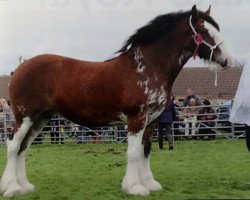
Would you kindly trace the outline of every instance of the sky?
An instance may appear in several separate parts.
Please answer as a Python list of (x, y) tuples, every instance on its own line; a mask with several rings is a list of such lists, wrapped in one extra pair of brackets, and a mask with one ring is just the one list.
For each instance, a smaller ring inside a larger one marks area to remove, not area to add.
[[(84, 60), (101, 61), (110, 58), (120, 48), (127, 38), (139, 28), (157, 16), (163, 14), (183, 10), (183, 11), (190, 10), (195, 3), (198, 9), (204, 11), (211, 5), (212, 6), (211, 15), (220, 26), (222, 38), (233, 53), (241, 54), (249, 52), (250, 36), (250, 28), (248, 20), (250, 20), (250, 0), (0, 0), (0, 75), (9, 75), (19, 64), (19, 58), (28, 59), (40, 54), (49, 53), (57, 54)], [(191, 59), (185, 66), (204, 66), (203, 62)]]

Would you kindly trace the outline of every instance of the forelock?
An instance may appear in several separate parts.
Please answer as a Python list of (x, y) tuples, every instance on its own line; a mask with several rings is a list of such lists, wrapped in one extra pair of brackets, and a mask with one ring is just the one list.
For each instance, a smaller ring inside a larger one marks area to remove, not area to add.
[(200, 19), (201, 17), (202, 19), (210, 24), (219, 31), (220, 31), (220, 28), (216, 21), (210, 16), (205, 13), (201, 12), (199, 12)]

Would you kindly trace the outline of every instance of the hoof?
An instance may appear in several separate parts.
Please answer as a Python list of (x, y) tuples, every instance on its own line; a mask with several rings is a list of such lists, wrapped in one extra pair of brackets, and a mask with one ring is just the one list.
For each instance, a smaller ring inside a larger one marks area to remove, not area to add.
[(19, 195), (21, 193), (21, 189), (20, 185), (16, 184), (11, 184), (8, 188), (4, 193), (3, 196), (6, 197), (11, 197)]
[(9, 183), (5, 181), (4, 182), (2, 178), (0, 185), (0, 193), (2, 194), (3, 193), (7, 190)]
[(162, 187), (160, 183), (153, 179), (152, 179), (148, 181), (147, 182), (145, 186), (149, 191), (158, 191), (162, 189)]
[(1, 182), (1, 178), (0, 181), (0, 193), (1, 195), (4, 191), (2, 189)]
[(128, 193), (134, 195), (138, 195), (145, 196), (150, 194), (149, 190), (143, 186), (141, 185), (137, 185), (133, 186), (130, 190), (129, 188)]
[(36, 191), (35, 190), (35, 186), (32, 184), (28, 182), (28, 183), (25, 184), (21, 186), (21, 189), (20, 194), (22, 195)]

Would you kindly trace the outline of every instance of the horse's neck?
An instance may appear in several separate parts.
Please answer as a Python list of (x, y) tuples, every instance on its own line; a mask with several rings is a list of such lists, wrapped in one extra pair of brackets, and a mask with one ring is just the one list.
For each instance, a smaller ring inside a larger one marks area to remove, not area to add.
[[(183, 46), (174, 43), (163, 41), (159, 41), (158, 43), (151, 46), (145, 47), (140, 47), (134, 48), (134, 58), (138, 73), (144, 74), (150, 77), (155, 76), (162, 77), (167, 85), (172, 85), (175, 79), (185, 64), (191, 56), (191, 52), (190, 54), (189, 51), (185, 50)], [(170, 44), (165, 46), (161, 44)]]
[(189, 50), (185, 45), (187, 38), (182, 34), (178, 32), (179, 33), (173, 33), (160, 40), (151, 46), (147, 47), (147, 49), (145, 53), (147, 55), (143, 56), (150, 59), (149, 63), (153, 63), (147, 67), (155, 67), (154, 68), (158, 67), (161, 71), (161, 73), (165, 73), (166, 77), (170, 74), (178, 74), (182, 68), (186, 63), (192, 55), (192, 54)]

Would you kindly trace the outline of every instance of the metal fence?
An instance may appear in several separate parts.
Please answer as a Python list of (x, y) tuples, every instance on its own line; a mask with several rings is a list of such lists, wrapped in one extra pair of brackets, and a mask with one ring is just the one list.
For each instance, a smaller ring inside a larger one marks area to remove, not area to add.
[[(229, 115), (229, 111), (221, 111), (218, 106), (212, 106), (216, 113), (197, 114), (193, 115), (191, 114), (187, 116), (182, 112), (184, 108), (177, 108), (178, 115), (177, 116), (178, 120), (173, 122), (172, 127), (172, 134), (176, 140), (179, 139), (210, 139), (221, 138), (236, 139), (245, 137), (245, 130), (244, 125), (236, 124), (232, 124), (228, 121)], [(60, 116), (55, 116), (43, 129), (36, 139), (34, 140), (33, 144), (44, 144), (42, 143), (62, 144), (66, 142), (74, 142), (79, 144), (107, 142), (110, 143), (122, 143), (126, 142), (127, 129), (127, 125), (123, 124), (114, 126), (98, 127), (87, 127), (78, 125), (71, 122)], [(8, 122), (6, 120), (6, 116), (4, 113), (0, 113), (0, 137), (2, 146), (5, 145), (6, 140), (11, 131), (12, 127), (7, 127)], [(212, 120), (200, 120), (205, 115), (212, 115), (216, 118)], [(158, 130), (156, 125), (153, 135), (154, 138), (157, 138)], [(199, 106), (200, 110), (205, 107)], [(205, 133), (201, 130), (207, 130)]]

